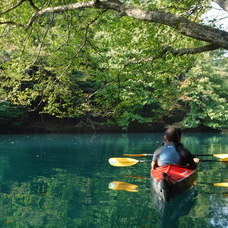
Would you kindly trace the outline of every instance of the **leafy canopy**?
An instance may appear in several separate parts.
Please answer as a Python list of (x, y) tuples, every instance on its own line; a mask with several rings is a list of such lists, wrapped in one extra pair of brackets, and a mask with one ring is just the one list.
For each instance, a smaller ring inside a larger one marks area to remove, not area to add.
[[(163, 120), (164, 116), (176, 110), (182, 91), (193, 101), (189, 106), (194, 114), (201, 111), (195, 111), (192, 95), (196, 94), (195, 100), (201, 103), (201, 98), (199, 85), (204, 83), (201, 78), (197, 84), (198, 76), (193, 73), (185, 75), (202, 55), (175, 55), (168, 51), (189, 47), (189, 48), (202, 46), (203, 42), (182, 35), (172, 28), (165, 25), (148, 23), (127, 17), (122, 17), (115, 11), (95, 9), (82, 9), (56, 14), (47, 14), (39, 19), (27, 31), (20, 27), (5, 24), (0, 27), (1, 39), (0, 47), (1, 53), (1, 98), (16, 104), (27, 106), (30, 111), (45, 113), (59, 117), (87, 117), (92, 118), (99, 117), (126, 128), (133, 122), (148, 123), (159, 120)], [(186, 1), (123, 1), (150, 10), (158, 9), (177, 14), (183, 15), (191, 20), (200, 21), (200, 17), (205, 11), (209, 1), (191, 1)], [(34, 7), (27, 1), (14, 9), (1, 15), (3, 20), (13, 20), (18, 23), (27, 24), (34, 12)], [(56, 1), (43, 1), (33, 1), (34, 5), (39, 9), (77, 2), (72, 0)], [(219, 117), (217, 112), (217, 117), (207, 118), (203, 122), (194, 120), (190, 112), (185, 122), (188, 127), (214, 120), (216, 122)], [(5, 1), (1, 1), (2, 12), (15, 5), (15, 1)], [(223, 108), (226, 101), (218, 98), (211, 98)], [(213, 83), (222, 83), (211, 81), (204, 90), (211, 90), (215, 92)], [(186, 92), (182, 84), (191, 81), (190, 92)], [(211, 123), (213, 127), (221, 126), (221, 123)], [(206, 107), (205, 113), (209, 113), (209, 107)]]

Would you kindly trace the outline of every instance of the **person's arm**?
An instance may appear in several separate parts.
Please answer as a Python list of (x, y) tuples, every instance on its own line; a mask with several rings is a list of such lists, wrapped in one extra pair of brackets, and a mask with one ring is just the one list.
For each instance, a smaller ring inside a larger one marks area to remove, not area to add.
[(199, 159), (197, 158), (188, 150), (180, 143), (177, 148), (182, 158), (182, 160), (183, 164), (181, 165), (187, 166), (192, 169), (195, 169), (196, 168), (198, 163), (199, 163)]
[(194, 169), (197, 167), (197, 163), (194, 161), (197, 161), (197, 158), (192, 154), (188, 151), (189, 153), (187, 157), (187, 166), (188, 164), (189, 168)]
[(157, 162), (158, 156), (161, 152), (163, 147), (159, 147), (159, 148), (155, 150), (152, 160), (151, 165), (151, 169), (155, 169), (156, 165), (157, 167)]
[(157, 163), (152, 160), (151, 165), (151, 169), (155, 169), (156, 164)]

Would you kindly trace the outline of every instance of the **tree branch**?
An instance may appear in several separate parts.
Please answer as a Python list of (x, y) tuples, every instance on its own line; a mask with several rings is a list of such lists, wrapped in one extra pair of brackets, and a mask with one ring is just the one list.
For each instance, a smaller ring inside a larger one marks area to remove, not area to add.
[(195, 48), (184, 48), (176, 50), (170, 47), (167, 48), (167, 52), (169, 52), (173, 54), (175, 56), (180, 56), (188, 54), (196, 54), (208, 51), (210, 51), (218, 49), (220, 47), (217, 45), (208, 45), (204, 46)]
[(31, 0), (27, 0), (34, 9), (35, 11), (39, 11), (40, 9), (39, 8), (35, 6), (34, 2)]
[(7, 13), (11, 11), (19, 6), (24, 2), (27, 0), (21, 0), (19, 3), (14, 6), (13, 6), (10, 8), (0, 13), (0, 15), (6, 14)]
[[(27, 25), (22, 25), (15, 22), (11, 22), (11, 24), (18, 25), (27, 29), (32, 26), (36, 19), (50, 13), (57, 13), (69, 11), (77, 9), (87, 8), (108, 9), (113, 10), (119, 13), (123, 16), (131, 17), (139, 20), (146, 21), (154, 23), (158, 23), (166, 25), (175, 29), (180, 33), (186, 36), (199, 40), (203, 41), (208, 42), (213, 45), (222, 48), (228, 49), (228, 32), (193, 22), (181, 16), (169, 13), (156, 10), (149, 11), (134, 7), (119, 1), (120, 0), (110, 0), (102, 2), (98, 0), (94, 0), (87, 2), (81, 2), (60, 6), (54, 7), (50, 7), (37, 11), (31, 18)], [(226, 0), (222, 2), (226, 2)]]
[(121, 15), (131, 17), (136, 19), (145, 21), (158, 23), (162, 24), (167, 25), (177, 30), (182, 34), (202, 41), (205, 41), (223, 48), (228, 49), (228, 32), (214, 28), (204, 25), (198, 24), (187, 19), (183, 17), (169, 13), (160, 11), (153, 11), (144, 10), (127, 5), (115, 0), (111, 0), (106, 2), (100, 2), (96, 4), (96, 8), (102, 8), (111, 9), (121, 13)]
[(214, 2), (218, 4), (222, 9), (228, 12), (228, 1), (226, 0), (214, 0)]
[(14, 25), (18, 27), (22, 27), (22, 28), (26, 29), (26, 26), (20, 23), (18, 23), (14, 21), (2, 21), (4, 22), (0, 22), (0, 26), (2, 24)]
[(137, 60), (131, 60), (124, 64), (126, 65), (126, 66), (130, 64), (137, 64), (141, 63), (150, 62), (163, 57), (164, 56), (168, 53), (170, 53), (174, 55), (175, 56), (182, 56), (188, 54), (196, 54), (204, 52), (209, 51), (215, 50), (219, 48), (219, 46), (213, 45), (208, 45), (204, 46), (195, 48), (186, 48), (178, 49), (176, 50), (171, 47), (167, 47), (162, 50), (158, 55), (151, 57), (147, 57)]
[(54, 7), (50, 7), (43, 9), (39, 11), (37, 11), (37, 13), (32, 16), (29, 22), (26, 26), (26, 30), (27, 29), (32, 26), (36, 19), (43, 16), (47, 14), (54, 13), (58, 13), (62, 12), (69, 11), (77, 9), (86, 8), (93, 8), (95, 4), (95, 1), (92, 1), (88, 2), (82, 2), (71, 4), (60, 6)]
[(37, 17), (40, 17), (48, 13), (54, 13), (67, 11), (82, 8), (89, 8), (110, 9), (116, 11), (120, 13), (124, 16), (128, 16), (136, 19), (145, 21), (158, 23), (167, 25), (177, 30), (182, 34), (203, 41), (205, 41), (223, 48), (228, 49), (228, 33), (222, 30), (217, 29), (207, 26), (198, 24), (178, 15), (174, 15), (170, 13), (159, 11), (153, 11), (143, 10), (123, 3), (117, 0), (110, 0), (104, 2), (96, 1), (84, 2), (55, 7), (52, 8), (50, 7), (37, 12), (31, 19), (27, 26), (28, 29)]

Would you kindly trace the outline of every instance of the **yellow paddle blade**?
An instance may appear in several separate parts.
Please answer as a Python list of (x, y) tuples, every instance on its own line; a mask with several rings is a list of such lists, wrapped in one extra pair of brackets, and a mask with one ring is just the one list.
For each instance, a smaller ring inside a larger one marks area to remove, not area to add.
[(223, 159), (228, 158), (228, 154), (213, 154), (213, 156), (218, 158)]
[(215, 183), (212, 185), (219, 187), (228, 187), (228, 182), (223, 182), (219, 183)]
[(114, 182), (110, 182), (109, 185), (109, 189), (116, 190), (122, 190), (130, 192), (138, 192), (138, 185), (128, 183), (124, 182), (116, 181), (112, 181)]
[(140, 162), (139, 161), (139, 160), (134, 159), (130, 158), (110, 158), (109, 161), (110, 165), (118, 167), (125, 167), (134, 165)]

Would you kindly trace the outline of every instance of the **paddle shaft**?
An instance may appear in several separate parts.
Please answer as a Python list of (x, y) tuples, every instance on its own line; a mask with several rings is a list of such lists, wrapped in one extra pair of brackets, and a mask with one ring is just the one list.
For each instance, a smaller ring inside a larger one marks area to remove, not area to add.
[(225, 160), (222, 159), (220, 160), (200, 160), (200, 162), (219, 162), (228, 163), (228, 160), (224, 159)]
[[(150, 157), (154, 155), (155, 154), (123, 154), (124, 156), (139, 157)], [(198, 157), (199, 156), (208, 156), (212, 157), (215, 156), (216, 158), (216, 154), (196, 154), (194, 155)], [(228, 157), (228, 154), (227, 155)]]
[(139, 163), (151, 163), (151, 160), (139, 160)]
[[(200, 160), (200, 162), (226, 162), (224, 163), (228, 162), (228, 161), (212, 160)], [(151, 160), (139, 160), (139, 163), (151, 163)]]
[[(120, 167), (125, 167), (135, 165), (139, 163), (149, 163), (152, 161), (150, 160), (141, 160), (130, 158), (124, 158), (120, 157), (122, 158), (110, 158), (109, 161), (110, 165)], [(223, 158), (225, 159), (215, 160), (201, 160), (201, 162), (219, 162), (228, 163), (228, 158)]]

